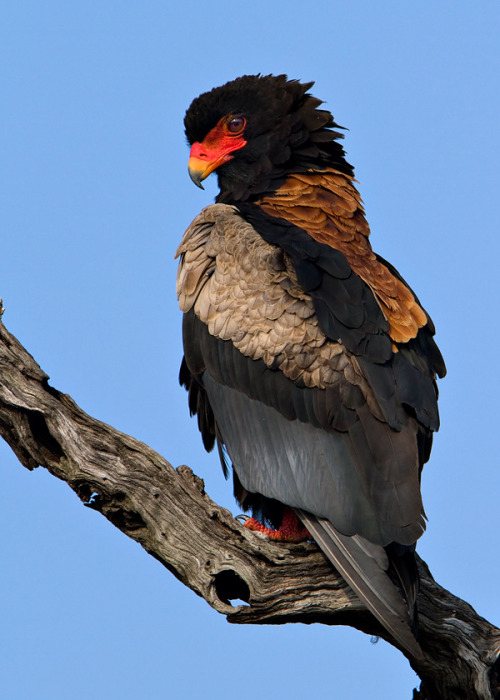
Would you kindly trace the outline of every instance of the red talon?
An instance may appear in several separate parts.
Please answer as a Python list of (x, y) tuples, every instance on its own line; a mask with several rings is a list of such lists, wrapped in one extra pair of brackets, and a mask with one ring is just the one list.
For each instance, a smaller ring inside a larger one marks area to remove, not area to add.
[(287, 507), (284, 511), (281, 526), (276, 530), (269, 528), (265, 526), (254, 518), (249, 518), (245, 521), (244, 526), (251, 530), (259, 533), (275, 541), (279, 541), (296, 543), (312, 539), (310, 534), (307, 529), (303, 526), (301, 522), (293, 510)]

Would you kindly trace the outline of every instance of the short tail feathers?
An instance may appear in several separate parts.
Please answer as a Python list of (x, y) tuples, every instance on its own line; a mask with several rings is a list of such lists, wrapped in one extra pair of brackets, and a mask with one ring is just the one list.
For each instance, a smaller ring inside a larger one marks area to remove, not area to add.
[(389, 573), (401, 588), (406, 599), (410, 620), (410, 624), (415, 636), (417, 636), (418, 629), (417, 598), (420, 586), (420, 581), (414, 553), (415, 551), (415, 544), (411, 547), (394, 543), (384, 547), (390, 563), (390, 568)]
[(401, 594), (386, 572), (389, 565), (387, 556), (383, 548), (372, 544), (358, 536), (350, 537), (340, 534), (327, 520), (318, 518), (297, 508), (297, 514), (330, 561), (366, 606), (401, 646), (417, 659), (423, 659), (423, 653), (411, 630), (410, 615)]

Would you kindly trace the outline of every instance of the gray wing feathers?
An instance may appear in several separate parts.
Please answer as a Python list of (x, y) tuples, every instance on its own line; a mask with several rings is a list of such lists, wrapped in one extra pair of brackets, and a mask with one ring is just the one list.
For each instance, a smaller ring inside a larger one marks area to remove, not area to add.
[[(368, 540), (384, 546), (393, 541), (411, 545), (423, 532), (423, 523), (416, 465), (413, 475), (396, 474), (392, 465), (377, 470), (369, 469), (374, 460), (373, 449), (382, 449), (380, 435), (378, 441), (367, 441), (360, 421), (349, 431), (342, 433), (329, 433), (310, 424), (288, 420), (277, 411), (237, 390), (214, 381), (206, 371), (203, 380), (220, 432), (240, 481), (249, 492), (261, 494), (328, 519), (337, 530), (347, 535), (360, 534)], [(390, 440), (398, 441), (401, 435), (384, 426)], [(387, 449), (389, 455), (393, 457), (395, 448), (392, 444)], [(405, 442), (400, 440), (402, 451)]]

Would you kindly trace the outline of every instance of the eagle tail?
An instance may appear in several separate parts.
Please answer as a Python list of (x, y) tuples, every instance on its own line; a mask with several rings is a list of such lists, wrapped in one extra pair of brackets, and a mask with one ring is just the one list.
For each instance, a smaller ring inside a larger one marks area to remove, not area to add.
[(389, 565), (387, 556), (383, 548), (372, 544), (358, 536), (345, 536), (338, 532), (328, 520), (318, 518), (297, 508), (297, 514), (327, 557), (357, 595), (395, 640), (415, 658), (421, 660), (423, 656), (423, 651), (412, 633), (410, 614), (398, 589), (386, 572)]

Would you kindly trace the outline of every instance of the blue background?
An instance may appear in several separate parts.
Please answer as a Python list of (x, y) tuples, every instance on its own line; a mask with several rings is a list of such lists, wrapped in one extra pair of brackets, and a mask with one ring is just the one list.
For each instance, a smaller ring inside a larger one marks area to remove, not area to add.
[[(499, 5), (495, 2), (272, 2), (148, 2), (15, 2), (3, 3), (0, 26), (1, 86), (0, 135), (0, 292), (6, 308), (4, 321), (51, 377), (51, 385), (71, 395), (88, 413), (148, 443), (176, 466), (185, 462), (204, 478), (210, 497), (238, 513), (215, 456), (205, 454), (176, 377), (181, 354), (180, 317), (175, 296), (175, 250), (188, 223), (217, 194), (214, 176), (203, 193), (188, 180), (183, 115), (194, 96), (244, 73), (287, 73), (290, 77), (317, 81), (313, 91), (349, 130), (344, 144), (356, 169), (377, 252), (391, 261), (411, 284), (434, 319), (450, 374), (441, 384), (442, 427), (422, 482), (429, 527), (418, 548), (438, 581), (471, 603), (479, 613), (498, 624), (499, 362), (498, 280), (499, 51)], [(70, 489), (41, 469), (28, 473), (3, 442), (0, 446), (0, 696), (11, 699), (34, 700), (165, 698), (329, 697), (407, 699), (418, 680), (404, 658), (383, 641), (376, 645), (356, 630), (317, 626), (233, 627), (97, 513), (85, 509)]]

